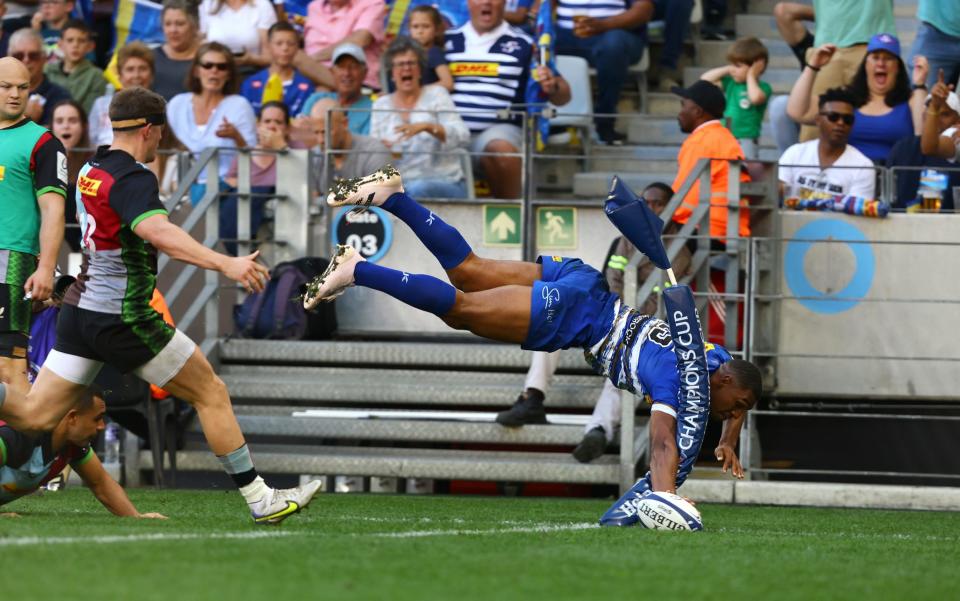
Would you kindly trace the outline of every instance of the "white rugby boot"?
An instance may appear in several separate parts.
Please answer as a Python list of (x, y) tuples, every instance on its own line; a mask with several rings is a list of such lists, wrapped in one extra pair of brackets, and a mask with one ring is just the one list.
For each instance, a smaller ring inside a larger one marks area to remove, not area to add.
[(303, 298), (303, 305), (305, 310), (312, 310), (322, 301), (330, 301), (344, 293), (346, 289), (354, 285), (354, 271), (356, 264), (365, 260), (361, 254), (351, 245), (337, 245), (336, 252), (324, 272), (308, 283)]
[(381, 206), (392, 194), (404, 191), (400, 171), (388, 164), (369, 175), (359, 178), (339, 179), (334, 182), (327, 197), (327, 204), (332, 207), (356, 205), (354, 212), (362, 212), (369, 206)]
[(317, 492), (321, 489), (323, 484), (321, 480), (313, 480), (299, 487), (287, 489), (278, 489), (268, 488), (266, 494), (259, 500), (248, 504), (253, 519), (256, 524), (278, 524), (288, 517), (298, 512), (307, 506)]

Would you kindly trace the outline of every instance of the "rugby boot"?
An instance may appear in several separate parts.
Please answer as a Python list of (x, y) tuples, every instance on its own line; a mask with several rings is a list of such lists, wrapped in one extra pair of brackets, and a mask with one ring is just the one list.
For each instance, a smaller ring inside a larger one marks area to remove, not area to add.
[(354, 271), (356, 264), (365, 260), (355, 248), (349, 245), (338, 245), (334, 256), (323, 273), (316, 277), (307, 284), (303, 299), (303, 305), (305, 310), (312, 310), (322, 301), (329, 301), (341, 295), (349, 287), (354, 285)]
[(505, 411), (499, 412), (496, 417), (496, 422), (507, 427), (519, 427), (528, 424), (546, 424), (548, 423), (542, 401), (535, 400), (530, 398), (525, 394), (521, 394), (511, 408)]
[(573, 452), (575, 459), (582, 463), (589, 463), (603, 455), (607, 445), (607, 440), (603, 428), (598, 426), (588, 431)]
[(327, 204), (332, 207), (357, 205), (353, 212), (364, 212), (368, 206), (381, 206), (392, 194), (404, 191), (400, 171), (388, 164), (369, 175), (359, 178), (339, 179), (334, 182), (327, 196)]
[(322, 487), (322, 481), (314, 480), (295, 488), (287, 489), (278, 489), (268, 488), (266, 494), (258, 501), (248, 504), (253, 519), (256, 524), (278, 524), (288, 517), (300, 511), (308, 505), (314, 496)]

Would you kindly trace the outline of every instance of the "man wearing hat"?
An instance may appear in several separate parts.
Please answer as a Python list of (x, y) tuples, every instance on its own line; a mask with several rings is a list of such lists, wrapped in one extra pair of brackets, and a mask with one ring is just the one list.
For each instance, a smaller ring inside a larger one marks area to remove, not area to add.
[(363, 94), (362, 89), (369, 72), (366, 55), (361, 47), (352, 43), (343, 43), (335, 48), (332, 55), (332, 70), (336, 92), (316, 92), (305, 101), (301, 112), (301, 116), (309, 116), (314, 105), (320, 100), (328, 98), (335, 99), (339, 107), (358, 109), (347, 111), (350, 131), (355, 134), (369, 135), (371, 111), (373, 104), (369, 96)]
[[(960, 122), (960, 97), (948, 88), (944, 80), (943, 70), (938, 70), (936, 83), (928, 97), (924, 114), (922, 135), (900, 141), (893, 149), (888, 160), (888, 166), (921, 166), (930, 168), (923, 172), (924, 182), (943, 189), (941, 210), (954, 210), (956, 205), (952, 193), (954, 187), (960, 186), (960, 173), (954, 171), (959, 156), (957, 127)], [(918, 204), (918, 196), (925, 196), (920, 188), (921, 171), (905, 170), (897, 173), (895, 207), (908, 209)], [(937, 171), (938, 167), (952, 170)]]
[[(709, 229), (711, 247), (722, 248), (727, 244), (727, 193), (729, 174), (728, 160), (743, 160), (744, 156), (738, 141), (722, 121), (726, 103), (723, 93), (716, 85), (704, 80), (699, 80), (687, 88), (674, 87), (672, 91), (682, 98), (678, 121), (681, 131), (689, 135), (682, 145), (678, 155), (678, 171), (672, 186), (673, 190), (679, 190), (690, 175), (700, 159), (712, 159), (710, 172), (711, 188), (710, 194)], [(680, 224), (686, 223), (700, 200), (700, 180), (698, 177), (672, 218)], [(710, 342), (722, 343), (725, 320), (721, 314), (711, 309), (709, 313)], [(741, 238), (750, 236), (749, 217), (745, 201), (741, 199), (740, 204), (738, 233)], [(725, 272), (715, 268), (711, 273), (711, 283), (719, 293), (725, 292)], [(748, 175), (742, 170), (741, 181), (749, 181)]]

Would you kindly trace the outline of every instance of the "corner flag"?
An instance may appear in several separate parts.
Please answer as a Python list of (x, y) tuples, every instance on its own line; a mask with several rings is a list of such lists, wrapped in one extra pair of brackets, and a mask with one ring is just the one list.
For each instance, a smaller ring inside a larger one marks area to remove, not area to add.
[(661, 238), (665, 223), (647, 206), (646, 201), (636, 195), (618, 176), (614, 176), (609, 193), (604, 205), (604, 210), (610, 220), (617, 228), (637, 249), (651, 260), (660, 269), (669, 270), (671, 265)]

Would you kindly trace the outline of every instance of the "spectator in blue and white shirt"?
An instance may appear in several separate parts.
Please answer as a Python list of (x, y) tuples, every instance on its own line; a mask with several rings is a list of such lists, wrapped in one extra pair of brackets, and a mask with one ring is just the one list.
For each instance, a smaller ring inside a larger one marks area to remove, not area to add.
[[(446, 32), (445, 53), (454, 81), (453, 99), (472, 135), (471, 153), (491, 153), (478, 161), (490, 185), (493, 195), (498, 198), (519, 198), (521, 193), (522, 162), (518, 154), (523, 145), (520, 113), (505, 120), (499, 118), (496, 112), (524, 102), (533, 48), (531, 38), (504, 20), (505, 0), (467, 0), (471, 20), (462, 27)], [(566, 81), (547, 67), (539, 66), (536, 77), (551, 103), (560, 106), (570, 101), (570, 89)]]
[(300, 37), (293, 25), (286, 21), (280, 21), (270, 27), (267, 34), (267, 46), (271, 61), (268, 67), (248, 77), (242, 84), (241, 93), (250, 103), (255, 113), (259, 115), (263, 99), (264, 91), (271, 76), (276, 74), (282, 82), (283, 89), (282, 100), (291, 114), (299, 114), (308, 98), (313, 94), (315, 87), (311, 81), (293, 67), (293, 60), (300, 47)]

